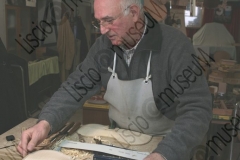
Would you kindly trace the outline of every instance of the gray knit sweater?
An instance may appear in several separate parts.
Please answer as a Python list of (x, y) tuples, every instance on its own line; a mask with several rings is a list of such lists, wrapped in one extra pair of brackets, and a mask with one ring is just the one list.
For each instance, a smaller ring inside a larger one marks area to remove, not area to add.
[[(120, 80), (131, 80), (141, 78), (145, 78), (146, 74), (147, 64), (150, 51), (152, 51), (151, 68), (150, 74), (152, 75), (152, 86), (154, 98), (159, 111), (169, 118), (176, 121), (172, 129), (171, 133), (167, 134), (165, 138), (159, 144), (155, 151), (162, 154), (169, 160), (189, 160), (191, 151), (194, 147), (200, 144), (207, 131), (212, 115), (211, 97), (209, 91), (207, 83), (200, 65), (197, 61), (192, 45), (188, 38), (179, 31), (163, 24), (159, 24), (148, 15), (147, 32), (137, 47), (132, 59), (129, 68), (124, 60), (122, 50), (116, 46), (112, 46), (110, 40), (104, 35), (98, 38), (90, 50), (86, 58), (61, 86), (44, 108), (39, 116), (39, 120), (47, 120), (50, 124), (53, 132), (60, 128), (73, 114), (80, 107), (82, 107), (85, 101), (100, 91), (101, 86), (106, 87), (111, 74), (107, 69), (110, 65), (112, 69), (114, 52), (118, 53), (117, 59), (116, 72)], [(132, 35), (130, 30), (129, 35)]]

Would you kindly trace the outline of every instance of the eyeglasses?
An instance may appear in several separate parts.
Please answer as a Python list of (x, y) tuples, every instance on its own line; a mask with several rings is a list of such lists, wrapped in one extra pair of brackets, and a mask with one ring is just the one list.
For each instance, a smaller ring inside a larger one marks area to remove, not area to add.
[(101, 21), (96, 19), (92, 21), (92, 25), (97, 29), (101, 29), (100, 28), (101, 25), (105, 27), (108, 27), (113, 24), (113, 22), (119, 18), (123, 13), (124, 12), (132, 5), (130, 5), (123, 10), (125, 11), (122, 11), (119, 15), (114, 18), (110, 18), (110, 16), (108, 19), (104, 20)]

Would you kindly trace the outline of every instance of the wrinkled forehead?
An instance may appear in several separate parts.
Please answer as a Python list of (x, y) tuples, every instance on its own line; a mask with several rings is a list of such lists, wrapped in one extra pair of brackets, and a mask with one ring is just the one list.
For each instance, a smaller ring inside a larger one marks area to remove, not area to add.
[(94, 14), (95, 18), (100, 19), (107, 17), (107, 16), (110, 17), (114, 16), (121, 11), (120, 2), (122, 0), (95, 0), (94, 3)]

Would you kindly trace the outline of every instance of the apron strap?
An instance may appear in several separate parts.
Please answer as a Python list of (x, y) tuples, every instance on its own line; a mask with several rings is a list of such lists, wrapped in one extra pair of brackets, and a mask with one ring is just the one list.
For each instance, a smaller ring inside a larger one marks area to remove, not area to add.
[(149, 59), (148, 60), (147, 71), (145, 81), (145, 83), (147, 83), (151, 77), (152, 76), (148, 74), (150, 74), (150, 63), (151, 59), (152, 51), (150, 51)]
[(114, 55), (114, 61), (113, 68), (112, 70), (109, 66), (108, 69), (109, 70), (107, 71), (112, 72), (113, 79), (114, 77), (115, 79), (115, 75), (116, 61), (116, 51)]

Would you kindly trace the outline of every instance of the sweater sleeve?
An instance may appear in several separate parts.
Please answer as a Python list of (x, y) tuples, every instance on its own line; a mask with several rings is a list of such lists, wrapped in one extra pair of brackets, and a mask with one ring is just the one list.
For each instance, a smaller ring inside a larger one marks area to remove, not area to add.
[(84, 102), (92, 96), (99, 92), (101, 87), (101, 76), (99, 72), (99, 68), (95, 65), (94, 56), (101, 47), (99, 38), (98, 40), (91, 48), (86, 58), (76, 69), (68, 78), (54, 94), (49, 101), (45, 106), (41, 112), (39, 116), (39, 121), (44, 120), (50, 123), (52, 133), (56, 131), (67, 122), (67, 121), (74, 113), (78, 109), (83, 106)]
[[(209, 90), (207, 82), (202, 69), (196, 57), (195, 52), (191, 43), (182, 33), (178, 33), (168, 39), (174, 39), (169, 47), (171, 51), (167, 58), (168, 64), (168, 73), (170, 81), (172, 88), (175, 88), (175, 94), (174, 103), (169, 107), (175, 107), (176, 115), (175, 120), (175, 124), (172, 129), (170, 133), (160, 142), (158, 146), (154, 151), (159, 153), (163, 155), (168, 160), (189, 160), (191, 156), (191, 152), (193, 148), (199, 145), (202, 141), (208, 129), (212, 115), (212, 99)], [(182, 89), (180, 93), (180, 86)], [(177, 82), (179, 86), (175, 83)]]

